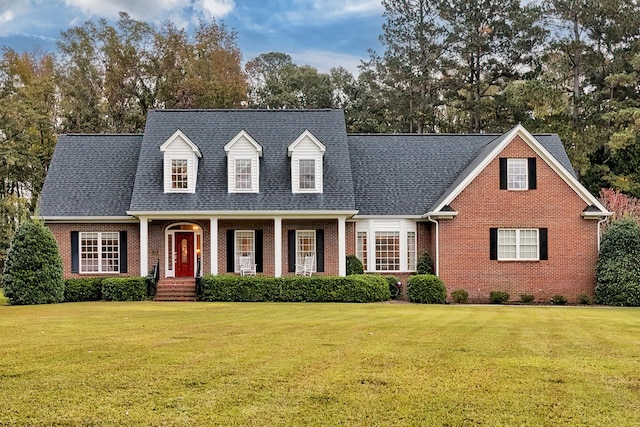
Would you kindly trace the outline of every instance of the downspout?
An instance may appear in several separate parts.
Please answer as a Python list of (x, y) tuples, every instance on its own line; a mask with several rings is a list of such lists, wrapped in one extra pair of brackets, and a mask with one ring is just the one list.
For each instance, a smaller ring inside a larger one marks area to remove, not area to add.
[(434, 220), (430, 215), (426, 217), (429, 221), (435, 224), (435, 238), (436, 240), (435, 251), (434, 272), (436, 276), (439, 276), (439, 225), (438, 221)]
[(598, 255), (600, 251), (601, 231), (601, 224), (605, 222), (610, 218), (608, 217), (604, 217), (598, 221), (597, 226), (597, 245)]

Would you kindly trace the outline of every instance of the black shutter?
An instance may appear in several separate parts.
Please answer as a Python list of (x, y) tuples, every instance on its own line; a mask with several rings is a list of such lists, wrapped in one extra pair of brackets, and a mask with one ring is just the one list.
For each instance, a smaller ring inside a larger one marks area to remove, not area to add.
[(316, 232), (316, 272), (324, 272), (324, 229), (317, 229)]
[(528, 179), (529, 183), (528, 189), (532, 190), (537, 188), (537, 179), (536, 162), (536, 158), (534, 157), (532, 158), (528, 158)]
[(507, 188), (507, 158), (499, 158), (500, 180), (500, 189), (502, 190), (506, 190)]
[(288, 233), (288, 272), (295, 272), (296, 256), (296, 245), (295, 230), (289, 230)]
[(71, 231), (70, 235), (71, 241), (71, 273), (79, 273), (79, 231)]
[(548, 229), (546, 228), (540, 228), (539, 230), (540, 260), (548, 260)]
[(227, 230), (227, 272), (231, 273), (235, 272), (235, 234), (234, 230)]
[[(120, 231), (119, 248), (120, 273), (128, 273), (128, 262), (127, 255), (128, 251), (127, 244), (127, 231)], [(140, 272), (141, 275), (146, 275), (148, 272)]]
[(256, 272), (263, 272), (263, 230), (255, 230), (255, 254)]
[(496, 228), (490, 228), (490, 260), (497, 260), (498, 258), (497, 253), (498, 255), (498, 229)]

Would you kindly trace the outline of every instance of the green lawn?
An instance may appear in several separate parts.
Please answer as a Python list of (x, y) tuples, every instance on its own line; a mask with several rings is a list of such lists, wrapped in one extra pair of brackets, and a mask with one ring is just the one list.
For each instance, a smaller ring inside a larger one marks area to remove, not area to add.
[(402, 304), (142, 303), (108, 303), (100, 302), (21, 307), (0, 306), (0, 425), (112, 426), (129, 425), (245, 425), (266, 426), (289, 425), (546, 425), (623, 426), (640, 425), (640, 309), (585, 307), (446, 306)]

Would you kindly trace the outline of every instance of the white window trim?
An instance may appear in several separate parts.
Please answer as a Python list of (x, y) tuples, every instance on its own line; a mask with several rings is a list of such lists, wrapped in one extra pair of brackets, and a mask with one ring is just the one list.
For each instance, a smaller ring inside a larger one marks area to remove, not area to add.
[[(258, 171), (258, 167), (256, 159), (249, 156), (235, 156), (231, 155), (229, 159), (229, 164), (230, 168), (229, 173), (229, 180), (228, 184), (229, 188), (229, 193), (258, 193), (258, 184), (259, 180)], [(249, 160), (251, 169), (250, 174), (250, 188), (237, 188), (237, 176), (236, 169), (238, 160)]]
[[(540, 261), (540, 236), (539, 229), (535, 228), (498, 228), (497, 243), (496, 241), (497, 247), (498, 261)], [(516, 250), (516, 258), (505, 258), (500, 256), (500, 232), (504, 232), (506, 231), (515, 231), (516, 235), (516, 240), (515, 244)], [(536, 235), (536, 254), (535, 258), (522, 258), (520, 253), (521, 249), (520, 234), (526, 231), (535, 231)]]
[[(300, 193), (321, 193), (322, 186), (321, 173), (322, 169), (321, 162), (321, 158), (319, 159), (316, 157), (305, 156), (303, 157), (298, 157), (293, 161), (297, 161), (297, 173), (295, 178), (296, 180), (294, 184), (295, 186), (295, 192)], [(300, 171), (300, 162), (306, 160), (314, 160), (314, 188), (300, 188), (300, 180), (301, 176)]]
[[(227, 156), (228, 174), (228, 193), (259, 193), (259, 159), (263, 154), (262, 146), (255, 141), (246, 131), (242, 130), (229, 142), (223, 147)], [(236, 188), (236, 160), (251, 160), (251, 188)], [(248, 142), (252, 148), (249, 149), (245, 148), (234, 147), (239, 141)]]
[[(78, 232), (78, 251), (79, 263), (78, 267), (79, 274), (119, 274), (121, 266), (120, 251), (121, 253), (120, 240), (120, 233), (116, 231), (100, 232), (86, 231), (88, 232)], [(88, 234), (97, 234), (98, 246), (97, 258), (98, 260), (98, 271), (83, 271), (82, 254), (82, 246), (83, 236)], [(117, 251), (116, 251), (118, 263), (118, 267), (116, 271), (106, 271), (104, 270), (102, 254), (102, 246), (103, 234), (108, 234), (116, 234), (117, 247)]]
[[(296, 194), (301, 193), (323, 193), (323, 158), (327, 148), (309, 131), (305, 130), (288, 148), (288, 155), (291, 159), (291, 167), (292, 193)], [(311, 189), (306, 189), (300, 188), (299, 160), (315, 160), (315, 188)], [(304, 142), (306, 144), (300, 145)]]
[(252, 250), (250, 251), (252, 263), (255, 263), (255, 253), (256, 245), (255, 230), (234, 230), (234, 273), (240, 273), (240, 266), (239, 259), (241, 251), (239, 251), (238, 246), (238, 241), (239, 233), (250, 233), (252, 237)]
[(300, 239), (303, 233), (313, 234), (313, 246), (312, 253), (314, 260), (312, 272), (316, 272), (317, 258), (317, 235), (316, 230), (295, 230), (295, 263), (300, 265), (304, 264), (304, 258), (299, 250), (300, 244)]
[[(188, 233), (190, 232), (194, 234), (194, 244), (193, 248), (194, 254), (194, 274), (202, 273), (203, 269), (203, 260), (202, 253), (198, 253), (197, 247), (199, 238), (202, 245), (203, 243), (203, 229), (198, 224), (186, 222), (170, 223), (165, 229), (165, 252), (164, 256), (165, 260), (165, 277), (175, 277), (175, 266), (177, 254), (175, 252), (175, 233)], [(177, 229), (177, 226), (187, 225), (193, 228), (191, 230), (185, 230)], [(201, 258), (201, 272), (197, 271), (198, 258)], [(169, 257), (173, 258), (170, 264), (169, 262)], [(203, 251), (204, 247), (201, 247), (201, 251)]]
[[(419, 239), (416, 222), (404, 219), (380, 219), (359, 220), (356, 224), (356, 246), (357, 244), (357, 232), (365, 232), (367, 244), (365, 250), (367, 253), (367, 265), (362, 264), (366, 272), (388, 273), (413, 272), (417, 270), (408, 268), (408, 245), (407, 232), (415, 232), (415, 247), (416, 251), (415, 256), (417, 265), (417, 252), (419, 245)], [(399, 232), (400, 248), (400, 270), (376, 270), (376, 246), (375, 235), (376, 231), (382, 232), (385, 231), (395, 231)]]
[[(178, 130), (160, 146), (160, 150), (164, 156), (163, 162), (164, 178), (164, 193), (195, 193), (196, 187), (198, 163), (198, 159), (202, 157), (200, 150), (182, 131)], [(172, 188), (172, 160), (187, 160), (187, 188), (176, 189)], [(181, 150), (171, 146), (178, 141), (183, 144)]]
[[(507, 190), (512, 191), (525, 191), (529, 189), (528, 164), (528, 158), (507, 158)], [(524, 163), (524, 171), (525, 171), (524, 175), (525, 179), (523, 188), (516, 188), (511, 186), (512, 181), (508, 178), (513, 175), (509, 173), (511, 164), (516, 162), (520, 163), (520, 162)]]

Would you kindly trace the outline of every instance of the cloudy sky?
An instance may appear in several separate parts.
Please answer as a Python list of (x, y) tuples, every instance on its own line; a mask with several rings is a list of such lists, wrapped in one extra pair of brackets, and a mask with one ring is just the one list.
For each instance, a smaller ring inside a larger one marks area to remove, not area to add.
[(368, 58), (367, 49), (382, 51), (378, 39), (383, 21), (381, 0), (0, 0), (0, 45), (10, 47), (18, 51), (31, 51), (37, 46), (42, 50), (53, 52), (61, 30), (80, 25), (86, 20), (97, 18), (117, 19), (119, 11), (126, 11), (135, 19), (156, 23), (169, 19), (179, 26), (189, 28), (200, 19), (216, 18), (237, 31), (239, 46), (246, 61), (260, 54), (272, 51), (285, 52), (291, 55), (295, 63), (312, 65), (325, 72), (334, 66), (341, 65), (355, 73), (360, 60)]

